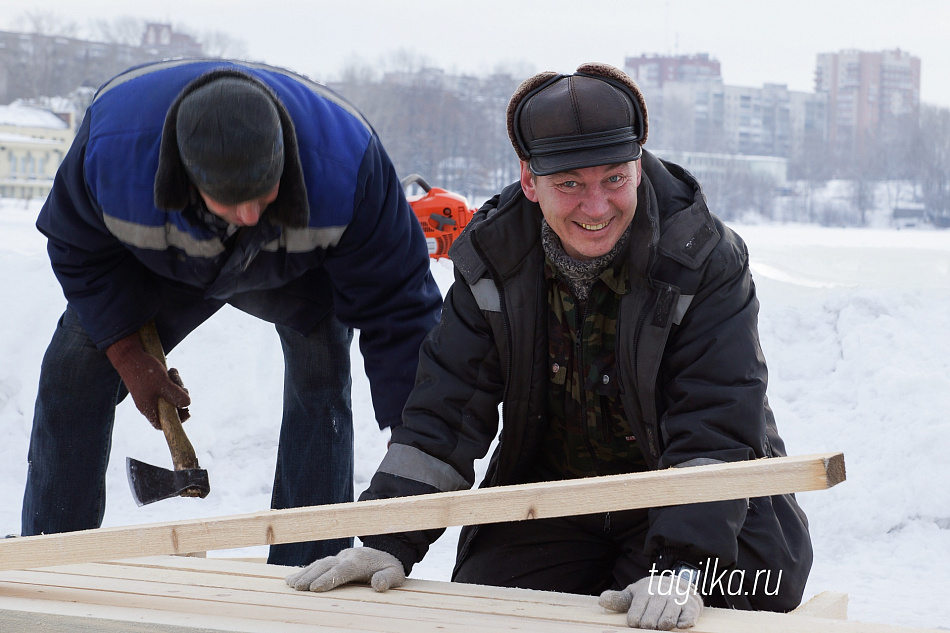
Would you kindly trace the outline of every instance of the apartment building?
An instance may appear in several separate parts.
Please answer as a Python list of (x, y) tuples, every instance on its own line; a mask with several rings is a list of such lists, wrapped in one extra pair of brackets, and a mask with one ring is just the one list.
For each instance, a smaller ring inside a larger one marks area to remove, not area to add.
[(649, 55), (625, 59), (625, 69), (638, 83), (645, 95), (650, 118), (650, 146), (667, 150), (769, 156), (788, 158), (796, 156), (813, 141), (827, 139), (827, 95), (792, 91), (782, 84), (765, 84), (762, 88), (731, 86), (723, 83), (719, 62), (704, 54), (668, 57)]
[(908, 117), (915, 121), (919, 115), (921, 59), (899, 49), (886, 51), (870, 52), (854, 50), (818, 54), (815, 76), (815, 93), (827, 95), (829, 107), (829, 138), (834, 148), (840, 152), (861, 151), (870, 134), (877, 134), (881, 127)]
[(175, 32), (169, 24), (149, 23), (144, 25), (142, 41), (137, 45), (103, 42), (43, 34), (0, 31), (0, 103), (8, 103), (21, 98), (50, 97), (67, 94), (81, 86), (96, 88), (113, 76), (131, 66), (172, 57), (201, 56), (203, 47), (190, 36)]

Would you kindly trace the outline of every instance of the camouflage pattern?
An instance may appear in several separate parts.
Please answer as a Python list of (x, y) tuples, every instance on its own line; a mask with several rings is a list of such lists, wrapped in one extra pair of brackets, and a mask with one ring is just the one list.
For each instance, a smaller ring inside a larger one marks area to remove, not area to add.
[(642, 471), (649, 469), (626, 418), (619, 395), (620, 383), (615, 356), (617, 322), (621, 299), (629, 290), (626, 264), (619, 267), (608, 267), (595, 281), (586, 302), (577, 301), (550, 261), (546, 259), (545, 274), (547, 279), (549, 360), (548, 424), (537, 465), (538, 473), (543, 479), (564, 479)]

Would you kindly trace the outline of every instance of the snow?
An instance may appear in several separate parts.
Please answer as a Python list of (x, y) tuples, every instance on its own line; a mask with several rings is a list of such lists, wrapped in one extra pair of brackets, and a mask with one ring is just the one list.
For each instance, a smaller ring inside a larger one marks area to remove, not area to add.
[(61, 141), (38, 138), (20, 134), (0, 132), (0, 143), (8, 143), (12, 144), (19, 143), (28, 143), (34, 146), (47, 145), (54, 147), (61, 145)]
[[(830, 490), (798, 494), (810, 520), (815, 549), (815, 562), (805, 597), (827, 590), (849, 593), (849, 619), (925, 627), (950, 626), (950, 603), (942, 594), (950, 584), (950, 405), (950, 231), (832, 229), (798, 225), (750, 225), (733, 227), (747, 240), (761, 303), (760, 334), (771, 372), (769, 397), (789, 452), (798, 455), (842, 450), (847, 464), (848, 480)], [(185, 425), (201, 463), (210, 473), (212, 493), (206, 500), (176, 498), (139, 508), (132, 501), (123, 467), (126, 455), (157, 465), (171, 464), (162, 435), (149, 429), (130, 400), (119, 406), (108, 478), (105, 525), (112, 526), (251, 512), (268, 508), (281, 409), (282, 359), (274, 327), (227, 307), (202, 326), (169, 355), (171, 364), (178, 367), (193, 396), (192, 419)], [(7, 297), (0, 314), (0, 419), (5, 438), (0, 448), (0, 529), (4, 533), (18, 533), (33, 404), (41, 359), (65, 302), (49, 268), (43, 237), (32, 227), (40, 203), (0, 200), (0, 295)], [(385, 450), (387, 435), (377, 431), (358, 348), (354, 344), (354, 414), (356, 430), (356, 490), (363, 491)], [(413, 572), (414, 577), (447, 580), (453, 566), (456, 529), (451, 529)], [(452, 263), (440, 259), (431, 268), (444, 292), (452, 281)], [(264, 556), (264, 547), (211, 554)]]
[(68, 127), (67, 123), (48, 110), (40, 108), (22, 105), (0, 105), (0, 125), (5, 125), (17, 127), (49, 128), (54, 129), (64, 129)]

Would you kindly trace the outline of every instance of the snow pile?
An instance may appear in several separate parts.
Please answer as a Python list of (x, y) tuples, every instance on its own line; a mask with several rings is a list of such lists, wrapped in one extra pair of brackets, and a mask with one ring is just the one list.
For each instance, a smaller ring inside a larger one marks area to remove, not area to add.
[[(844, 451), (849, 479), (831, 490), (798, 495), (811, 521), (816, 559), (805, 598), (826, 589), (850, 593), (850, 619), (927, 627), (950, 626), (950, 606), (939, 590), (950, 586), (950, 459), (950, 287), (950, 232), (824, 229), (810, 226), (737, 226), (749, 245), (761, 301), (760, 330), (770, 369), (770, 400), (790, 454)], [(132, 501), (123, 467), (126, 455), (157, 465), (171, 464), (162, 435), (151, 432), (128, 400), (118, 408), (107, 492), (106, 526), (253, 512), (268, 507), (281, 411), (282, 359), (274, 327), (227, 307), (201, 327), (168, 356), (179, 369), (195, 400), (186, 427), (202, 466), (209, 470), (213, 493), (205, 500), (174, 499), (139, 508)], [(0, 449), (0, 531), (17, 534), (34, 397), (42, 355), (65, 303), (47, 262), (44, 239), (32, 227), (39, 203), (0, 200), (0, 290), (6, 298), (0, 316), (0, 420), (6, 438)], [(365, 488), (384, 452), (387, 435), (377, 431), (357, 345), (353, 346), (357, 492)], [(445, 535), (412, 574), (417, 577), (447, 580), (454, 560), (454, 528)], [(442, 259), (431, 266), (443, 292), (452, 281), (451, 263)], [(241, 555), (264, 555), (264, 548), (252, 548)]]
[(41, 108), (25, 105), (0, 105), (0, 125), (20, 127), (63, 129), (68, 127), (67, 123), (48, 110)]
[(803, 493), (798, 496), (810, 520), (817, 557), (807, 593), (831, 590), (850, 593), (850, 618), (922, 626), (950, 626), (950, 607), (934, 593), (934, 588), (950, 586), (950, 574), (936, 561), (950, 561), (950, 459), (950, 422), (945, 414), (950, 407), (950, 232), (849, 230), (786, 226), (738, 228), (750, 245), (754, 275), (761, 298), (760, 331), (770, 370), (770, 400), (791, 454), (803, 454), (833, 450), (844, 452), (849, 480), (828, 491)]

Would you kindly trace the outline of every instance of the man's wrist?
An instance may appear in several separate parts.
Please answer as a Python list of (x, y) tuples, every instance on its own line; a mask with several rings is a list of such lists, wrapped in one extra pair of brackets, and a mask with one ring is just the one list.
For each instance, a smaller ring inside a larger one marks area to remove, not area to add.
[(691, 584), (694, 589), (698, 591), (701, 584), (701, 570), (694, 566), (686, 562), (678, 561), (672, 566), (671, 570), (676, 577), (685, 580)]

